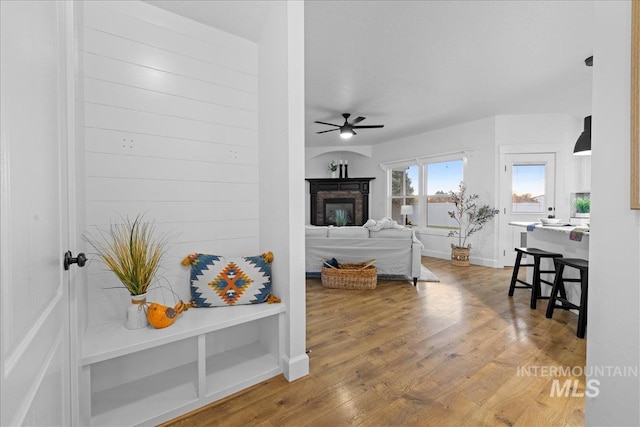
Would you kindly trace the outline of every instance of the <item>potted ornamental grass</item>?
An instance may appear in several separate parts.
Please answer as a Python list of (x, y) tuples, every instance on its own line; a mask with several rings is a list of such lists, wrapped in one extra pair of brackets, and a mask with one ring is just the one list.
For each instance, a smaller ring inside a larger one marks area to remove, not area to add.
[(584, 217), (588, 218), (590, 214), (590, 197), (577, 197), (574, 202), (576, 213), (575, 217)]
[(146, 293), (154, 280), (163, 257), (166, 244), (166, 236), (156, 236), (155, 226), (138, 215), (132, 222), (129, 218), (124, 219), (122, 223), (111, 224), (108, 230), (99, 230), (97, 236), (86, 234), (85, 238), (95, 250), (99, 258), (116, 276), (131, 295), (131, 305), (127, 310), (127, 321), (125, 325), (129, 330), (147, 326), (145, 310), (146, 304)]
[(448, 212), (449, 216), (457, 222), (457, 229), (449, 232), (448, 237), (457, 237), (457, 243), (451, 243), (451, 254), (452, 264), (456, 266), (468, 266), (471, 244), (467, 243), (467, 239), (473, 234), (479, 231), (498, 214), (498, 210), (486, 204), (479, 204), (477, 194), (467, 194), (467, 188), (465, 182), (461, 181), (457, 190), (452, 190), (448, 192), (450, 200), (454, 205), (454, 210)]
[(346, 226), (348, 221), (347, 215), (346, 211), (342, 209), (338, 209), (335, 214), (335, 219), (336, 225), (340, 227), (342, 226)]

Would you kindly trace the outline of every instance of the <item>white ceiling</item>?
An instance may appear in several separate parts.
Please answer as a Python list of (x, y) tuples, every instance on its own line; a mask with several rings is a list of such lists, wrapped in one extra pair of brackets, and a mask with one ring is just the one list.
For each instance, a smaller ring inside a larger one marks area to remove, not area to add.
[[(384, 124), (384, 129), (362, 129), (347, 145), (370, 145), (477, 119), (503, 114), (568, 113), (581, 118), (591, 113), (591, 70), (583, 61), (592, 54), (593, 3), (588, 1), (305, 1), (306, 131), (306, 147), (320, 147), (345, 145), (336, 132), (315, 134), (330, 127), (313, 123), (314, 120), (342, 124), (342, 113), (368, 117), (361, 125)], [(152, 1), (150, 3), (195, 20), (254, 41), (259, 41), (261, 24), (266, 12), (266, 1)]]
[(259, 41), (262, 24), (267, 11), (268, 1), (260, 0), (144, 0), (145, 2), (193, 20), (255, 42)]

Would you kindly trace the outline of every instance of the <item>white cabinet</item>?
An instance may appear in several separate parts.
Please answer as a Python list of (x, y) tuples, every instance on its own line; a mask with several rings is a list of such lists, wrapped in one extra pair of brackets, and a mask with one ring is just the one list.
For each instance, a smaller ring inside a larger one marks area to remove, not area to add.
[(85, 334), (83, 356), (81, 361), (83, 390), (91, 390), (90, 398), (84, 403), (82, 425), (144, 425), (160, 423), (200, 407), (282, 373), (281, 358), (281, 330), (285, 309), (284, 304), (261, 304), (229, 307), (191, 309), (183, 313), (175, 324), (165, 329), (146, 328), (138, 330), (126, 330), (122, 324), (107, 323), (89, 328)]

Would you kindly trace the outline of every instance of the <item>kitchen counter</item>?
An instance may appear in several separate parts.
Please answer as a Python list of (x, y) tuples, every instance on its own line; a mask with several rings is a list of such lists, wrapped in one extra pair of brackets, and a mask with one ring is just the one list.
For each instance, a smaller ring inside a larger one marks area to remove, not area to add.
[[(509, 225), (525, 228), (527, 229), (526, 242), (526, 246), (563, 254), (564, 258), (579, 258), (589, 260), (589, 231), (580, 231), (585, 230), (584, 226), (569, 225), (565, 226), (544, 226), (538, 222), (510, 222)], [(580, 283), (565, 283), (567, 294), (569, 301), (578, 305), (580, 301)], [(568, 278), (579, 278), (579, 272), (572, 268), (565, 268), (564, 276)], [(542, 259), (541, 269), (546, 270), (554, 270), (553, 263), (547, 259)], [(552, 287), (542, 285), (542, 291), (543, 295), (549, 295)], [(553, 282), (554, 274), (543, 274), (542, 277)], [(531, 268), (527, 268), (527, 281), (531, 280)]]
[(527, 231), (542, 230), (557, 232), (562, 233), (569, 234), (573, 231), (582, 231), (582, 237), (589, 237), (589, 229), (583, 226), (573, 225), (555, 225), (549, 226), (543, 225), (538, 222), (510, 222), (509, 225), (520, 227), (527, 228)]

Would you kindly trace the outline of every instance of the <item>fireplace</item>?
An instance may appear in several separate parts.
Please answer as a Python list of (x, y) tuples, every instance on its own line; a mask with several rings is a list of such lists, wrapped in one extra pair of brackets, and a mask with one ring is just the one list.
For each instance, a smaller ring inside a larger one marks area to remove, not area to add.
[(329, 178), (321, 179), (307, 179), (310, 184), (310, 223), (313, 225), (335, 225), (335, 212), (338, 208), (347, 211), (347, 217), (348, 225), (362, 225), (367, 221), (368, 217), (369, 199), (368, 199), (370, 183), (374, 178), (347, 178), (343, 179)]
[(345, 211), (346, 215), (347, 225), (355, 225), (355, 210), (356, 202), (355, 198), (328, 198), (323, 200), (323, 223), (326, 225), (336, 225), (336, 212), (339, 210)]

